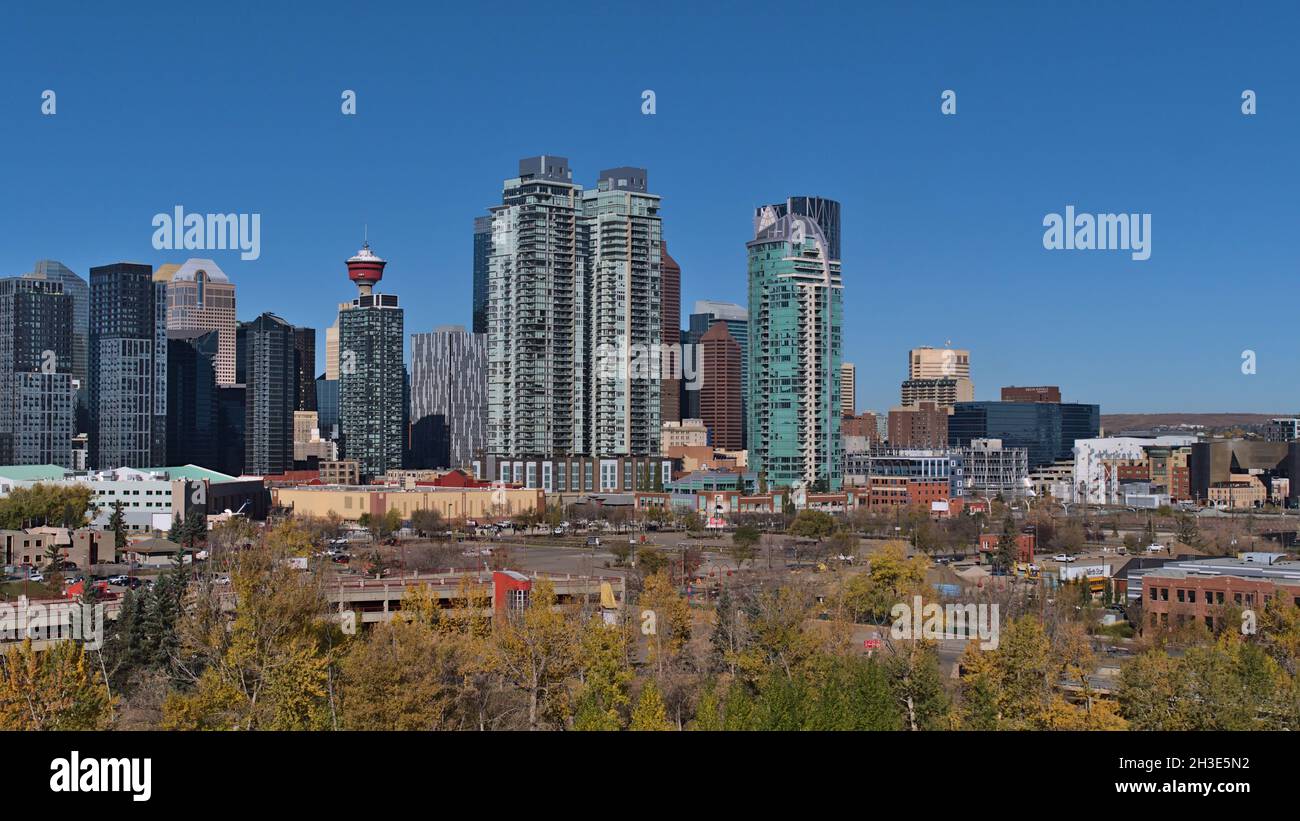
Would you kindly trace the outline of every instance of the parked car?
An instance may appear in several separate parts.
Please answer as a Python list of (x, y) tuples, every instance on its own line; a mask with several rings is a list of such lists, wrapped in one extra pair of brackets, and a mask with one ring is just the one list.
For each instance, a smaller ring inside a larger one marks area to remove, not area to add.
[(1075, 557), (1063, 553), (1061, 554), (1057, 554), (1053, 557), (1053, 561), (1061, 563), (1069, 563), (1075, 561)]
[(31, 582), (35, 582), (39, 583), (44, 581), (44, 576), (42, 572), (38, 571), (34, 571), (28, 575), (27, 580)]
[(125, 575), (114, 575), (106, 579), (107, 583), (111, 585), (126, 586), (129, 582), (129, 577)]

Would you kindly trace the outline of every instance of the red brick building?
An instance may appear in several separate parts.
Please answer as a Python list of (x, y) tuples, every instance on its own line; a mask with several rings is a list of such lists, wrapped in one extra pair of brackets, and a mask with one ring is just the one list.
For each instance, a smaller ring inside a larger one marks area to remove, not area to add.
[(844, 418), (841, 422), (841, 432), (843, 437), (865, 437), (871, 445), (879, 445), (881, 439), (876, 414), (869, 412), (864, 412), (855, 416)]
[(1001, 389), (1001, 402), (1016, 402), (1061, 403), (1061, 393), (1058, 386), (1006, 386)]
[(1170, 568), (1164, 568), (1144, 575), (1142, 579), (1142, 605), (1146, 628), (1176, 627), (1195, 621), (1211, 629), (1225, 628), (1225, 618), (1231, 610), (1263, 608), (1274, 596), (1285, 596), (1293, 605), (1300, 606), (1300, 579), (1250, 578), (1227, 575), (1201, 575)]
[(725, 322), (715, 322), (700, 339), (701, 355), (700, 415), (709, 431), (714, 448), (738, 451), (743, 445), (743, 407), (741, 391), (741, 348), (730, 333)]
[(890, 410), (888, 420), (888, 439), (891, 447), (922, 447), (931, 448), (948, 447), (948, 414), (946, 409), (940, 408), (933, 402), (921, 402), (917, 407), (901, 407)]
[[(662, 279), (661, 302), (661, 342), (666, 352), (681, 341), (681, 307), (680, 303), (681, 283), (681, 267), (667, 252), (667, 242), (661, 244), (661, 275)], [(680, 402), (680, 379), (665, 379), (661, 382), (661, 421), (681, 421)], [(681, 363), (670, 353), (665, 353), (661, 367), (669, 374), (681, 373)]]
[[(1033, 563), (1036, 546), (1036, 537), (1032, 534), (1022, 534), (1017, 535), (1017, 562)], [(980, 536), (979, 550), (983, 553), (996, 553), (998, 549), (998, 544), (1001, 538), (1001, 533), (985, 533)]]

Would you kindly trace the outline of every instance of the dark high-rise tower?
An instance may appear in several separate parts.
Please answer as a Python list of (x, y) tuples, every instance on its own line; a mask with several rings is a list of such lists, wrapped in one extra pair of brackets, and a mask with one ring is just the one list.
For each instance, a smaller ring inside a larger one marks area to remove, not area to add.
[(305, 327), (294, 327), (295, 398), (295, 410), (306, 411), (317, 411), (316, 388), (315, 382), (316, 336), (316, 329)]
[(281, 318), (271, 313), (263, 313), (255, 321), (240, 324), (247, 358), (245, 365), (245, 446), (244, 471), (254, 475), (270, 475), (281, 474), (291, 469), (293, 464), (293, 414), (295, 405), (296, 375), (294, 356), (294, 327)]
[(490, 217), (476, 217), (474, 223), (473, 246), (473, 290), (472, 333), (477, 334), (486, 334), (488, 325), (487, 318), (488, 284), (488, 262), (492, 252), (491, 233), (492, 221)]
[(212, 469), (218, 469), (219, 409), (217, 382), (220, 354), (220, 330), (185, 329), (168, 331), (168, 374), (167, 465), (193, 464)]
[(122, 262), (90, 269), (90, 316), (88, 365), (90, 430), (88, 462), (95, 469), (158, 466), (164, 461), (166, 446), (167, 389), (166, 384), (166, 283), (154, 283), (150, 265)]
[(347, 261), (349, 276), (358, 286), (360, 295), (339, 313), (339, 418), (344, 458), (357, 461), (363, 477), (374, 477), (402, 467), (407, 433), (406, 373), (403, 361), (404, 317), (395, 294), (373, 293), (373, 288), (382, 278), (386, 262), (373, 253), (367, 243), (358, 253)]
[(30, 278), (0, 278), (0, 462), (7, 464), (54, 464), (71, 468), (74, 421), (73, 371), (75, 366), (74, 301), (61, 281)]

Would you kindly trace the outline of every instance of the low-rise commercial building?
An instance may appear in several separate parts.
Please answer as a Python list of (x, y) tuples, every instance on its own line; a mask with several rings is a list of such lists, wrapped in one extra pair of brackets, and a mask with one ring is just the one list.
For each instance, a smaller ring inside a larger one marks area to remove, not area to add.
[(381, 519), (390, 511), (396, 511), (405, 520), (418, 510), (435, 510), (446, 520), (456, 520), (504, 517), (546, 510), (545, 492), (537, 488), (495, 487), (473, 488), (448, 488), (417, 486), (413, 489), (388, 486), (319, 486), (273, 488), (271, 492), (274, 505), (291, 510), (296, 515), (327, 517), (334, 513), (345, 520), (356, 521), (368, 514), (372, 521)]

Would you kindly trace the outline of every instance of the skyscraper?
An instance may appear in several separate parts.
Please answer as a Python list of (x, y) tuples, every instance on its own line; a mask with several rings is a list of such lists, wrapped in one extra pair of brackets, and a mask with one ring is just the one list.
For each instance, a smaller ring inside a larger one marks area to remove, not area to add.
[(402, 467), (407, 438), (407, 379), (403, 359), (404, 317), (395, 294), (373, 293), (373, 288), (382, 278), (386, 262), (373, 253), (367, 243), (347, 262), (349, 277), (358, 287), (358, 295), (339, 316), (339, 413), (343, 458), (357, 461), (363, 478), (379, 476)]
[[(742, 405), (747, 409), (749, 332), (749, 321), (747, 307), (733, 303), (713, 300), (697, 300), (689, 317), (688, 328), (683, 340), (683, 356), (688, 359), (684, 374), (689, 375), (699, 362), (690, 360), (692, 349), (685, 346), (698, 346), (705, 333), (716, 323), (724, 323), (732, 337), (740, 347), (742, 365), (741, 374)], [(699, 417), (700, 409), (699, 390), (686, 387), (681, 391), (683, 418)], [(744, 426), (742, 422), (742, 442), (745, 438)], [(747, 419), (747, 410), (743, 418)]]
[(35, 263), (33, 272), (24, 276), (28, 278), (57, 281), (61, 284), (63, 293), (71, 296), (73, 304), (72, 327), (72, 351), (71, 374), (79, 385), (79, 402), (85, 406), (88, 387), (89, 316), (89, 285), (85, 280), (58, 261), (50, 260), (40, 260)]
[(88, 461), (93, 468), (102, 470), (120, 467), (146, 467), (160, 464), (165, 457), (167, 405), (166, 368), (166, 283), (153, 283), (151, 266), (144, 264), (122, 262), (91, 268), (88, 365), (90, 433)]
[(840, 434), (840, 389), (842, 290), (838, 253), (839, 203), (819, 198), (790, 198), (785, 204), (762, 206), (755, 211), (755, 238), (748, 243), (750, 342), (748, 398), (748, 441), (750, 469), (764, 472), (769, 485), (786, 486), (796, 482), (833, 491), (840, 487), (842, 471), (842, 444)]
[(736, 450), (742, 447), (743, 410), (741, 386), (742, 359), (739, 345), (732, 337), (725, 322), (717, 322), (705, 333), (700, 342), (701, 358), (700, 416), (710, 433), (710, 444), (717, 448)]
[(294, 357), (294, 328), (290, 323), (272, 313), (264, 313), (252, 322), (240, 323), (246, 347), (244, 436), (245, 440), (244, 470), (253, 475), (277, 475), (293, 469), (293, 414), (295, 409), (296, 371)]
[(316, 330), (308, 327), (294, 327), (295, 410), (304, 411), (313, 411), (317, 409), (315, 380)]
[(592, 375), (592, 453), (603, 455), (645, 455), (659, 451), (661, 410), (662, 242), (659, 196), (649, 193), (646, 169), (625, 167), (600, 171), (597, 187), (582, 193), (583, 217), (588, 229), (590, 286), (590, 333), (593, 344)]
[[(438, 429), (436, 439), (447, 438), (446, 463), (427, 467), (465, 467), (471, 465), (475, 456), (486, 447), (487, 397), (487, 335), (467, 333), (462, 326), (443, 326), (430, 333), (411, 333), (412, 377), (410, 421), (413, 428), (428, 416), (441, 415), (445, 431)], [(440, 447), (425, 455), (436, 460)]]
[(189, 259), (183, 265), (162, 265), (153, 275), (154, 281), (164, 283), (166, 290), (167, 309), (166, 326), (168, 330), (188, 330), (217, 331), (219, 342), (216, 365), (218, 385), (234, 385), (236, 362), (235, 339), (237, 322), (235, 286), (213, 260), (205, 259)]
[(963, 349), (924, 347), (910, 349), (908, 356), (908, 379), (903, 382), (900, 390), (902, 407), (916, 407), (922, 402), (933, 402), (939, 407), (949, 411), (958, 402), (969, 402), (974, 400), (974, 390), (970, 375), (970, 351)]
[[(326, 347), (325, 354), (326, 364), (325, 379), (332, 381), (338, 380), (339, 354), (339, 326), (336, 318), (335, 323), (326, 329)], [(340, 311), (350, 307), (350, 303), (342, 303), (338, 306)]]
[(840, 373), (841, 415), (845, 418), (851, 418), (856, 416), (856, 369), (854, 363), (842, 363)]
[(488, 334), (488, 446), (491, 453), (505, 455), (585, 454), (589, 451), (588, 318), (590, 314), (586, 235), (582, 221), (581, 188), (573, 183), (567, 159), (546, 155), (520, 160), (518, 177), (505, 181), (502, 205), (491, 209), (491, 250), (488, 260), (487, 330)]
[(72, 440), (74, 433), (74, 301), (58, 278), (0, 278), (0, 462), (7, 464), (53, 464), (72, 468)]
[(211, 469), (218, 469), (219, 405), (216, 376), (220, 355), (220, 331), (196, 329), (168, 330), (168, 401), (166, 465), (194, 464)]
[(488, 265), (492, 250), (492, 221), (490, 217), (479, 216), (474, 219), (473, 248), (473, 279), (472, 330), (474, 334), (487, 334)]
[(672, 346), (679, 344), (681, 332), (681, 267), (668, 253), (667, 242), (662, 242), (661, 274), (662, 280), (661, 313), (662, 317), (660, 337), (663, 348), (663, 369), (661, 373), (666, 377), (661, 382), (661, 422), (681, 421), (680, 393), (683, 381), (675, 376), (681, 372), (682, 361), (680, 354)]

